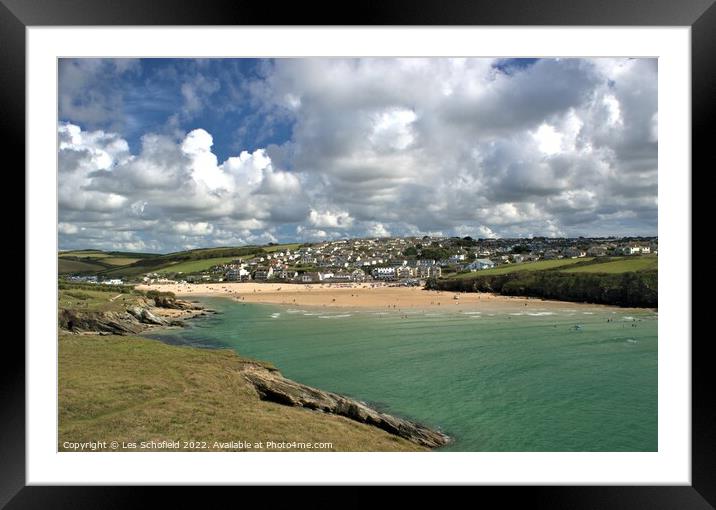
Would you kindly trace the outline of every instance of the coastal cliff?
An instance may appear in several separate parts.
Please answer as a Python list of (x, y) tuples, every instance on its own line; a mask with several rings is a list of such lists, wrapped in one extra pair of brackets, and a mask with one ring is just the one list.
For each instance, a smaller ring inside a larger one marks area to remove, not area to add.
[(495, 275), (480, 275), (479, 272), (469, 278), (433, 279), (427, 281), (425, 288), (431, 290), (458, 292), (485, 292), (501, 294), (507, 296), (520, 296), (563, 301), (592, 303), (625, 307), (658, 308), (658, 272), (654, 270), (636, 271), (612, 274), (600, 273), (564, 273), (557, 270), (545, 270), (543, 271), (516, 271), (511, 273)]

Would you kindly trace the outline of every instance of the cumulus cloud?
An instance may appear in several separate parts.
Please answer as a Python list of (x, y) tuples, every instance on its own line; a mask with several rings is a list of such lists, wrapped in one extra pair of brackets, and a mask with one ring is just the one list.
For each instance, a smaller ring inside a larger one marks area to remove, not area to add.
[(317, 227), (344, 228), (350, 228), (353, 224), (353, 220), (347, 212), (330, 212), (332, 211), (319, 212), (315, 210), (311, 210), (309, 217), (309, 222), (312, 226)]
[[(74, 235), (71, 242), (95, 241), (98, 235), (126, 247), (131, 243), (143, 243), (136, 246), (170, 246), (177, 249), (204, 243), (221, 244), (229, 237), (243, 244), (252, 240), (276, 241), (270, 230), (280, 223), (296, 223), (307, 219), (309, 212), (305, 195), (298, 177), (286, 171), (275, 168), (263, 149), (251, 154), (244, 152), (221, 163), (212, 151), (213, 139), (203, 128), (194, 130), (178, 141), (162, 135), (148, 134), (142, 138), (142, 149), (136, 154), (129, 153), (127, 142), (117, 135), (100, 131), (86, 132), (74, 124), (63, 123), (58, 126), (60, 174), (60, 235)], [(81, 229), (83, 236), (79, 240), (76, 235)]]
[[(255, 73), (238, 81), (231, 73), (209, 73), (204, 67), (190, 79), (184, 73), (177, 78), (185, 114), (166, 120), (171, 129), (145, 132), (133, 151), (120, 131), (88, 129), (90, 112), (82, 113), (78, 96), (102, 69), (115, 77), (139, 72), (134, 63), (85, 63), (82, 72), (69, 66), (65, 73), (63, 120), (59, 127), (61, 243), (90, 243), (96, 232), (117, 236), (116, 243), (144, 243), (144, 248), (177, 249), (191, 245), (237, 243), (260, 239), (315, 240), (352, 236), (419, 235), (432, 232), (477, 237), (551, 235), (655, 234), (657, 213), (657, 65), (655, 59), (544, 59), (529, 63), (489, 59), (281, 59), (260, 62)], [(246, 116), (236, 120), (235, 130), (245, 144), (227, 155), (225, 133), (212, 129), (211, 120), (201, 116), (209, 104), (225, 102), (229, 112), (238, 99), (251, 106)], [(181, 129), (183, 118), (203, 118), (204, 125)], [(284, 135), (265, 146), (257, 142), (283, 129)], [(106, 93), (106, 112), (114, 104)]]

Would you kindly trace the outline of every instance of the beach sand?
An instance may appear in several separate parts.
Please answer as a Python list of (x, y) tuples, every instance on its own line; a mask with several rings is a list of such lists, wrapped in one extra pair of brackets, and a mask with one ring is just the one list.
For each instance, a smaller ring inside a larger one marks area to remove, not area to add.
[(533, 298), (513, 297), (487, 293), (461, 293), (425, 290), (421, 287), (393, 287), (385, 285), (368, 283), (334, 284), (314, 284), (310, 285), (277, 283), (233, 282), (200, 284), (157, 284), (136, 286), (140, 290), (155, 290), (172, 292), (179, 297), (185, 298), (206, 296), (213, 297), (230, 297), (238, 301), (245, 302), (307, 306), (343, 307), (376, 309), (387, 308), (395, 309), (436, 308), (440, 307), (480, 309), (523, 309), (531, 307), (543, 309), (566, 308), (585, 306), (596, 307), (601, 305), (587, 305), (557, 301), (549, 301)]

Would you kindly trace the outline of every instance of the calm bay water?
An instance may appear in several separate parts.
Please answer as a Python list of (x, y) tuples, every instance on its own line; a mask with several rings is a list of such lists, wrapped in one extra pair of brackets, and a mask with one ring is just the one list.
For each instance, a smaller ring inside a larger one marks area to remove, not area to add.
[(657, 316), (655, 312), (569, 305), (553, 310), (508, 311), (500, 312), (469, 310), (411, 312), (298, 308), (238, 303), (225, 299), (202, 299), (203, 303), (223, 313), (194, 321), (190, 327), (153, 335), (166, 341), (205, 347), (231, 347), (241, 355), (274, 363), (287, 378), (363, 400), (382, 410), (444, 430), (456, 440), (444, 450), (467, 451), (657, 451)]

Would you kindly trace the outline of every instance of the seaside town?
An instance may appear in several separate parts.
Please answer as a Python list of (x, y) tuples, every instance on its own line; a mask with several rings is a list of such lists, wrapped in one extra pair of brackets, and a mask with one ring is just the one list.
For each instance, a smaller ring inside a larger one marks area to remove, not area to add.
[[(146, 284), (228, 282), (233, 281), (280, 282), (302, 284), (324, 283), (381, 282), (404, 286), (421, 286), (428, 280), (464, 273), (476, 272), (509, 264), (518, 264), (546, 260), (617, 256), (638, 256), (658, 253), (658, 237), (602, 238), (552, 238), (542, 237), (507, 239), (474, 239), (470, 237), (426, 237), (397, 237), (346, 239), (286, 246), (275, 251), (240, 257), (195, 273), (165, 271), (142, 274), (137, 281)], [(72, 275), (71, 280), (116, 285), (131, 283), (120, 278), (103, 279), (95, 275)]]

